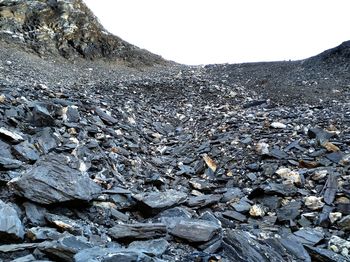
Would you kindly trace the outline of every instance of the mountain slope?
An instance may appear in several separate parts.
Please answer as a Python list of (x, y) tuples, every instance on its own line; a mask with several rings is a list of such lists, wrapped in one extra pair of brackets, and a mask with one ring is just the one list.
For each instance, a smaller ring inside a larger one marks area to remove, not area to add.
[(39, 0), (5, 0), (0, 2), (0, 37), (12, 43), (15, 42), (25, 48), (34, 51), (42, 56), (53, 55), (59, 55), (69, 59), (74, 59), (78, 57), (92, 60), (102, 58), (109, 61), (124, 62), (133, 65), (152, 65), (166, 62), (161, 57), (132, 45), (111, 34), (106, 31), (93, 14), (81, 0), (51, 0), (47, 1)]

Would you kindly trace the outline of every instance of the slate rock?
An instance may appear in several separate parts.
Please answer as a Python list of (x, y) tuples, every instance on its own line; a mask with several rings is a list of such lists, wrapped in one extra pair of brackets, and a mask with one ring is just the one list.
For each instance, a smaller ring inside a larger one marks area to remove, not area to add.
[(23, 243), (19, 244), (15, 244), (1, 245), (0, 248), (0, 253), (7, 253), (20, 251), (37, 248), (38, 244), (39, 243)]
[(316, 247), (308, 246), (306, 245), (305, 247), (313, 261), (326, 262), (347, 262), (349, 261), (348, 258), (347, 258), (336, 253), (330, 250)]
[(65, 160), (62, 156), (54, 155), (49, 155), (49, 156), (41, 160), (30, 170), (20, 177), (13, 179), (8, 183), (11, 189), (17, 194), (37, 203), (46, 204), (58, 203), (70, 201), (89, 201), (102, 191), (99, 186), (86, 176), (64, 164)]
[(271, 239), (259, 241), (258, 239), (251, 234), (247, 232), (239, 230), (228, 230), (224, 236), (223, 243), (223, 248), (225, 256), (230, 261), (244, 262), (248, 261), (255, 262), (272, 262), (289, 261), (293, 261), (295, 257), (282, 247), (280, 243), (280, 239)]
[(77, 236), (73, 236), (69, 234), (65, 234), (57, 240), (53, 241), (47, 241), (43, 242), (38, 245), (38, 249), (42, 252), (60, 261), (74, 261), (74, 255), (82, 250), (93, 247), (85, 237)]
[(324, 238), (324, 233), (321, 231), (316, 229), (308, 228), (303, 228), (293, 233), (295, 237), (300, 243), (307, 245), (315, 246), (318, 243)]
[(300, 201), (292, 201), (286, 205), (282, 207), (277, 210), (277, 217), (279, 221), (287, 221), (295, 219), (300, 213), (301, 203)]
[(338, 220), (338, 225), (341, 229), (346, 231), (350, 231), (350, 215), (348, 215), (344, 217), (339, 221)]
[(21, 143), (14, 146), (13, 149), (14, 153), (16, 156), (16, 157), (22, 161), (30, 162), (34, 162), (38, 160), (39, 158), (39, 153), (36, 149), (34, 145), (29, 143), (28, 141), (25, 141)]
[(101, 108), (97, 107), (96, 109), (95, 107), (95, 111), (96, 113), (106, 124), (111, 125), (117, 124), (119, 121), (115, 118), (108, 114), (103, 110)]
[(39, 226), (47, 225), (46, 224), (45, 215), (47, 211), (44, 207), (38, 205), (31, 202), (24, 202), (23, 205), (25, 209), (26, 216), (29, 221), (32, 225)]
[(186, 193), (171, 189), (166, 191), (162, 192), (141, 193), (133, 196), (138, 202), (140, 209), (146, 214), (156, 214), (165, 209), (166, 209), (179, 205), (185, 201), (187, 197)]
[(61, 237), (62, 233), (58, 232), (55, 228), (43, 227), (34, 227), (27, 230), (26, 235), (30, 240), (35, 241), (53, 240), (57, 240)]
[(45, 213), (45, 218), (53, 225), (59, 229), (61, 231), (66, 231), (74, 235), (82, 235), (84, 231), (84, 228), (82, 224), (78, 221), (74, 220), (62, 215), (59, 215), (47, 213), (46, 215)]
[(32, 112), (32, 118), (31, 120), (33, 125), (37, 126), (38, 127), (52, 126), (55, 124), (54, 119), (51, 115), (50, 113), (44, 105), (35, 104), (33, 109)]
[(291, 235), (287, 237), (282, 237), (280, 241), (281, 245), (286, 249), (289, 254), (293, 255), (296, 259), (296, 261), (300, 261), (311, 262), (311, 258), (306, 250), (302, 244), (297, 241), (294, 237), (294, 236)]
[(116, 225), (108, 230), (108, 234), (115, 239), (125, 240), (148, 239), (157, 238), (165, 236), (166, 232), (167, 232), (166, 225), (161, 223), (137, 223), (133, 224), (120, 224)]
[(77, 123), (80, 119), (80, 114), (77, 106), (72, 105), (64, 108), (63, 108), (62, 112), (63, 114), (63, 120), (68, 122)]
[(74, 256), (74, 262), (109, 262), (113, 261), (128, 262), (138, 262), (136, 261), (145, 262), (156, 262), (159, 261), (155, 258), (150, 257), (146, 255), (141, 252), (134, 251), (130, 251), (126, 249), (118, 248), (112, 248), (114, 247), (109, 248), (93, 247), (94, 248), (85, 249), (81, 251)]
[(247, 219), (248, 218), (244, 215), (238, 212), (234, 211), (226, 211), (222, 213), (223, 216), (227, 218), (236, 220), (241, 222), (245, 222)]
[(11, 146), (4, 142), (0, 139), (0, 157), (7, 158), (8, 158), (12, 159), (13, 157), (11, 151)]
[(317, 127), (313, 127), (315, 128), (311, 128), (308, 130), (308, 134), (309, 138), (316, 138), (319, 143), (322, 144), (324, 143), (334, 136), (335, 135), (331, 133), (326, 131), (321, 128)]
[(200, 208), (216, 204), (219, 202), (222, 197), (221, 195), (217, 194), (213, 194), (209, 195), (203, 195), (191, 197), (186, 201), (187, 206), (192, 207)]
[(15, 209), (9, 205), (0, 200), (0, 242), (18, 241), (19, 240), (23, 239), (24, 235), (24, 228), (20, 219)]
[(0, 127), (0, 137), (2, 137), (7, 140), (13, 143), (19, 143), (23, 141), (24, 141), (23, 135), (15, 131), (12, 131), (3, 127)]
[(176, 237), (186, 240), (192, 243), (204, 242), (208, 241), (221, 232), (221, 226), (216, 223), (210, 221), (200, 220), (191, 219), (193, 220), (182, 220), (176, 223), (174, 227), (169, 230), (169, 233)]
[(333, 202), (335, 198), (335, 196), (338, 190), (338, 175), (335, 173), (330, 173), (329, 175), (328, 173), (328, 178), (325, 185), (324, 196), (324, 202), (329, 205), (331, 205)]
[(23, 164), (22, 162), (15, 159), (13, 159), (2, 157), (0, 155), (0, 170), (11, 170), (20, 168)]
[(145, 254), (151, 256), (160, 256), (165, 253), (168, 248), (170, 244), (164, 239), (153, 239), (155, 240), (141, 241), (135, 241), (129, 244), (128, 249), (129, 250), (133, 250), (144, 253)]

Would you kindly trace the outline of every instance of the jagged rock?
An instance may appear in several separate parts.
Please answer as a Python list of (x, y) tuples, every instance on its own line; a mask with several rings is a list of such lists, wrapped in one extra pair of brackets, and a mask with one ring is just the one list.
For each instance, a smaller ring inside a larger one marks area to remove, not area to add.
[(42, 226), (46, 224), (45, 217), (45, 215), (47, 211), (45, 208), (30, 202), (24, 202), (23, 205), (25, 209), (27, 219), (29, 220), (32, 225)]
[(17, 169), (21, 167), (23, 163), (20, 161), (13, 159), (8, 158), (0, 157), (0, 170), (6, 170)]
[(10, 181), (9, 185), (16, 194), (23, 196), (32, 201), (43, 204), (48, 204), (72, 201), (89, 201), (100, 192), (100, 187), (89, 178), (78, 171), (64, 164), (64, 160), (61, 156), (51, 155), (46, 158), (39, 161), (33, 168), (23, 175)]
[(303, 244), (310, 245), (314, 246), (315, 245), (321, 241), (324, 237), (324, 233), (322, 231), (315, 229), (306, 229), (304, 228), (294, 232), (294, 235), (298, 241), (299, 242)]
[(174, 227), (170, 229), (169, 233), (179, 238), (184, 239), (192, 243), (202, 242), (206, 242), (213, 238), (215, 235), (219, 234), (221, 230), (221, 226), (217, 224), (210, 221), (200, 220), (182, 220), (177, 222)]
[(93, 247), (86, 238), (82, 237), (73, 236), (68, 234), (64, 234), (63, 236), (56, 241), (47, 241), (43, 242), (38, 245), (38, 249), (43, 252), (56, 259), (63, 261), (74, 261), (74, 256), (82, 250), (87, 249)]
[(27, 230), (26, 235), (29, 239), (33, 241), (52, 240), (57, 240), (60, 238), (61, 234), (56, 229), (47, 227), (35, 227)]
[(143, 193), (132, 196), (139, 202), (140, 209), (145, 213), (148, 214), (154, 214), (158, 213), (163, 210), (166, 209), (173, 207), (182, 203), (185, 202), (186, 198), (187, 198), (187, 194), (172, 189), (164, 192), (159, 192)]
[(84, 231), (83, 225), (82, 225), (76, 221), (69, 218), (65, 216), (63, 216), (47, 213), (45, 216), (45, 217), (52, 225), (56, 226), (59, 230), (68, 232), (75, 235), (82, 235)]
[(138, 223), (136, 224), (123, 224), (115, 225), (114, 227), (110, 228), (108, 232), (110, 236), (114, 238), (115, 239), (124, 239), (128, 240), (143, 239), (160, 238), (159, 237), (165, 236), (166, 232), (167, 232), (165, 224), (159, 223)]
[(135, 241), (131, 243), (128, 247), (128, 250), (133, 250), (144, 253), (145, 254), (151, 256), (159, 256), (165, 253), (168, 247), (169, 247), (169, 243), (164, 239), (153, 239), (155, 240), (141, 241)]
[(13, 143), (18, 143), (24, 141), (24, 139), (22, 135), (15, 131), (12, 131), (3, 127), (0, 127), (0, 136), (9, 141)]
[(20, 219), (17, 214), (16, 210), (9, 205), (0, 200), (0, 235), (1, 237), (0, 242), (18, 241), (19, 240), (23, 239), (24, 235), (24, 228)]
[(146, 255), (141, 252), (134, 251), (130, 251), (126, 249), (118, 248), (106, 248), (94, 247), (89, 249), (85, 249), (81, 251), (74, 256), (74, 262), (83, 262), (90, 261), (88, 262), (109, 261), (134, 261), (153, 262), (162, 261), (155, 259), (157, 258), (152, 258)]
[(231, 261), (262, 261), (266, 262), (275, 261), (275, 262), (282, 261), (287, 261), (295, 259), (299, 259), (300, 255), (304, 260), (300, 261), (311, 261), (307, 255), (308, 254), (294, 254), (289, 251), (295, 249), (287, 242), (283, 243), (289, 248), (287, 249), (281, 244), (279, 239), (267, 239), (263, 241), (260, 241), (255, 237), (247, 232), (245, 232), (238, 230), (229, 230), (225, 235), (223, 240), (223, 244), (224, 252), (227, 258)]
[(14, 153), (18, 159), (22, 160), (20, 161), (34, 162), (38, 160), (39, 158), (39, 154), (34, 145), (29, 143), (28, 141), (25, 141), (13, 147)]

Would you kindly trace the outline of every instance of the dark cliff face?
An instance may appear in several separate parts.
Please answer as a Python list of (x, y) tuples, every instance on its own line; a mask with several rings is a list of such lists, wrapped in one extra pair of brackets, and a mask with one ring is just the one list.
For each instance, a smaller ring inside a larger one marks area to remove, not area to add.
[(133, 65), (152, 65), (166, 62), (162, 58), (147, 51), (136, 47), (109, 33), (104, 29), (93, 14), (81, 0), (0, 0), (0, 38), (9, 42), (15, 42), (25, 48), (33, 50), (42, 56), (50, 54), (56, 55), (60, 55), (68, 59), (72, 59), (79, 57), (92, 60), (102, 58), (107, 59), (110, 61), (123, 62)]

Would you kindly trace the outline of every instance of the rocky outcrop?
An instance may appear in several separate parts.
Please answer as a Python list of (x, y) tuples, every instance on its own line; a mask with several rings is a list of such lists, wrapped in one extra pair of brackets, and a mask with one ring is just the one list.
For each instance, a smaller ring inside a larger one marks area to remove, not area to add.
[(147, 51), (138, 48), (107, 32), (98, 21), (91, 11), (87, 7), (82, 0), (51, 0), (47, 1), (39, 0), (4, 0), (0, 2), (0, 39), (5, 39), (9, 42), (15, 42), (28, 50), (33, 50), (41, 56), (53, 55), (59, 55), (69, 59), (73, 59), (79, 57), (87, 59), (97, 59), (102, 58), (112, 61), (134, 66), (159, 64), (165, 62), (162, 58)]

